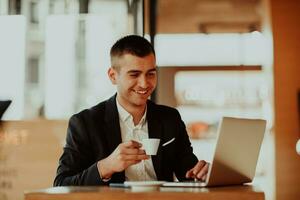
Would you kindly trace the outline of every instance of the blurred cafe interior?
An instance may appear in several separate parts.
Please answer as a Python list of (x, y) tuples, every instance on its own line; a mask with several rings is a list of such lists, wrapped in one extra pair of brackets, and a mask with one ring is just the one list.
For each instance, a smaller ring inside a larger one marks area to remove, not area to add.
[(68, 120), (71, 115), (108, 98), (114, 94), (116, 90), (111, 84), (106, 73), (109, 66), (109, 49), (115, 40), (127, 34), (137, 34), (145, 37), (155, 46), (158, 71), (158, 86), (151, 99), (158, 103), (178, 108), (186, 127), (197, 158), (211, 161), (216, 142), (218, 121), (224, 116), (267, 119), (267, 127), (259, 157), (253, 184), (262, 190), (267, 200), (300, 200), (300, 141), (297, 155), (296, 144), (300, 137), (300, 12), (300, 1), (290, 0), (93, 0), (0, 0), (0, 117), (2, 121), (0, 127), (0, 200), (15, 200), (24, 198), (23, 191), (52, 187), (60, 154), (64, 145)]

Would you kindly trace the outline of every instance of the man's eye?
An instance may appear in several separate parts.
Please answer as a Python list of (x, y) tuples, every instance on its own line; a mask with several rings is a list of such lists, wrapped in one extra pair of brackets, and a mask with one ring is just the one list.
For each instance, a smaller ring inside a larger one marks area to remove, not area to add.
[(137, 74), (129, 74), (131, 78), (132, 77), (137, 77), (139, 75)]
[(156, 73), (154, 72), (146, 74), (151, 77), (156, 75)]

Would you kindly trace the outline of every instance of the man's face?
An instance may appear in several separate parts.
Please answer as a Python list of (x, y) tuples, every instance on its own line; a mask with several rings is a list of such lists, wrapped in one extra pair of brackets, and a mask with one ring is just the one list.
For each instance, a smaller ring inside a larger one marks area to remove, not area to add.
[(117, 69), (111, 68), (109, 69), (108, 74), (113, 84), (117, 85), (117, 90), (118, 92), (117, 97), (120, 104), (125, 107), (140, 107), (144, 108), (146, 104), (148, 98), (154, 90), (157, 82), (156, 65), (155, 57), (152, 53), (144, 57), (140, 57), (129, 54), (126, 54), (117, 59), (115, 64), (119, 67)]

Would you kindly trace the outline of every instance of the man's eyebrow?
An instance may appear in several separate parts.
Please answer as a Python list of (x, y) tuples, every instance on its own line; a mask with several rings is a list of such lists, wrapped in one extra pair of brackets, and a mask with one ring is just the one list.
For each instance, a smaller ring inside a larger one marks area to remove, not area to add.
[(127, 71), (127, 73), (141, 73), (141, 71), (139, 70), (131, 70)]
[[(140, 70), (133, 70), (135, 69), (127, 71), (127, 73), (142, 73), (142, 71)], [(155, 68), (151, 68), (153, 69), (149, 69), (147, 72), (147, 73), (151, 72), (155, 72), (158, 70)]]
[(153, 68), (147, 71), (148, 72), (156, 72), (158, 70), (155, 68)]

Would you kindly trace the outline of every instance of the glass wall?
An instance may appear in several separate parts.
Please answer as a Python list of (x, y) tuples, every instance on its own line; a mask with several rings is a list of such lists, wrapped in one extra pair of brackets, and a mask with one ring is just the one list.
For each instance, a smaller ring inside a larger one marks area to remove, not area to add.
[(267, 0), (252, 1), (248, 0), (238, 1), (223, 0), (219, 1), (193, 0), (182, 1), (178, 0), (162, 0), (157, 2), (157, 22), (155, 40), (159, 77), (156, 98), (158, 103), (172, 106), (178, 109), (187, 128), (195, 153), (199, 159), (212, 161), (217, 137), (217, 129), (220, 119), (224, 116), (247, 118), (258, 118), (267, 120), (267, 129), (261, 150), (255, 178), (253, 184), (258, 186), (265, 191), (266, 199), (273, 199), (275, 193), (274, 164), (274, 144), (273, 121), (274, 116), (273, 105), (273, 50)]
[(109, 58), (109, 49), (114, 41), (124, 35), (134, 33), (143, 35), (142, 20), (135, 19), (143, 13), (142, 1), (110, 0), (92, 0), (88, 1), (70, 0), (44, 0), (12, 1), (0, 0), (0, 42), (0, 99), (11, 99), (13, 102), (3, 117), (5, 119), (31, 119), (39, 117), (45, 117), (51, 119), (67, 119), (72, 114), (97, 103), (113, 95), (115, 91), (107, 77), (106, 71), (110, 65)]

